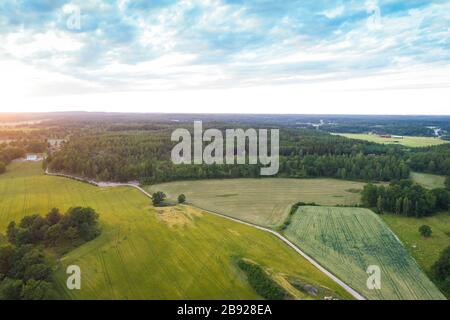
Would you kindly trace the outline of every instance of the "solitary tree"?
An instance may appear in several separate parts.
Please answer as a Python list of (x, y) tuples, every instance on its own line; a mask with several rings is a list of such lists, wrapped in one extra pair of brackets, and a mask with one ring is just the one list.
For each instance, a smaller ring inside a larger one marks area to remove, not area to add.
[(431, 226), (430, 228), (428, 225), (422, 225), (419, 229), (419, 231), (422, 236), (427, 238), (431, 236), (432, 232)]
[(166, 196), (163, 192), (159, 191), (154, 193), (153, 193), (152, 197), (152, 201), (154, 206), (159, 206), (165, 200)]
[(178, 203), (183, 204), (181, 203), (185, 203), (186, 199), (186, 196), (184, 194), (180, 194), (178, 197)]

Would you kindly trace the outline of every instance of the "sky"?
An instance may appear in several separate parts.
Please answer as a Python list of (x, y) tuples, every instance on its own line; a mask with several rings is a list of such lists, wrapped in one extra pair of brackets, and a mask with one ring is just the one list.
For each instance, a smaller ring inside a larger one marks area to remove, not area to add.
[(401, 0), (304, 0), (298, 1), (248, 0), (82, 0), (78, 1), (56, 0), (1, 0), (0, 5), (0, 112), (37, 111), (71, 111), (225, 113), (355, 114), (450, 114), (450, 1)]

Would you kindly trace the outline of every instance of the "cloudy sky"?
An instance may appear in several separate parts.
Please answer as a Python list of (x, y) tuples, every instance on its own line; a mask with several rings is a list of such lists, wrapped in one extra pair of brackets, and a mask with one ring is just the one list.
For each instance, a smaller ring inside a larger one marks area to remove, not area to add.
[(160, 112), (327, 113), (390, 114), (450, 114), (450, 1), (401, 0), (348, 0), (344, 1), (318, 0), (284, 1), (262, 0), (83, 0), (77, 1), (55, 0), (1, 0), (0, 5), (0, 63), (1, 111), (44, 111), (69, 110)]

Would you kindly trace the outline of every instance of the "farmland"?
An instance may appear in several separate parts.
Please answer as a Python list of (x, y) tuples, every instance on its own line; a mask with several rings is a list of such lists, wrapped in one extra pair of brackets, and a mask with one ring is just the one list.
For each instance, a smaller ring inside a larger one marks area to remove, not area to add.
[(412, 172), (411, 174), (411, 178), (412, 180), (426, 188), (431, 189), (440, 188), (444, 188), (444, 185), (446, 177), (438, 175), (422, 173)]
[(146, 188), (151, 192), (160, 191), (165, 192), (170, 200), (176, 200), (177, 196), (182, 193), (186, 195), (188, 202), (198, 207), (224, 214), (240, 219), (261, 225), (274, 227), (281, 224), (286, 218), (292, 204), (299, 201), (318, 203), (324, 205), (349, 205), (359, 203), (360, 195), (358, 191), (364, 187), (363, 183), (329, 179), (286, 179), (268, 178), (265, 179), (206, 180), (173, 182), (155, 185)]
[(363, 134), (350, 134), (344, 133), (346, 134), (338, 134), (348, 138), (368, 141), (383, 144), (398, 144), (403, 145), (407, 147), (422, 147), (439, 145), (444, 144), (449, 142), (438, 138), (430, 137), (417, 137), (405, 136), (401, 139), (397, 138), (383, 138), (379, 136), (375, 135)]
[[(422, 268), (429, 273), (432, 265), (438, 258), (440, 253), (448, 246), (450, 246), (450, 213), (441, 213), (430, 217), (424, 217), (419, 219), (411, 217), (407, 217), (390, 214), (381, 215), (383, 219), (388, 225), (399, 237), (410, 252)], [(432, 229), (432, 237), (425, 239), (420, 235), (418, 230), (421, 225), (429, 225)]]
[[(291, 217), (291, 222), (285, 232), (286, 236), (298, 246), (340, 278), (369, 299), (442, 299), (445, 298), (421, 270), (415, 261), (394, 234), (379, 217), (369, 210), (357, 208), (308, 207), (300, 207), (296, 213)], [(369, 265), (378, 265), (381, 269), (381, 290), (369, 290), (366, 285), (367, 277), (366, 271)]]
[[(72, 206), (90, 206), (100, 214), (102, 233), (98, 238), (72, 251), (60, 259), (56, 274), (61, 296), (74, 299), (253, 299), (260, 298), (249, 285), (243, 273), (238, 269), (233, 261), (234, 257), (243, 257), (260, 265), (284, 286), (295, 298), (312, 298), (295, 289), (286, 282), (287, 278), (329, 289), (344, 298), (350, 298), (343, 290), (294, 251), (272, 235), (257, 229), (205, 213), (189, 206), (154, 208), (146, 197), (137, 190), (128, 187), (98, 188), (88, 184), (68, 179), (43, 175), (40, 163), (26, 163), (16, 162), (9, 166), (6, 174), (0, 176), (0, 230), (4, 231), (9, 222), (34, 213), (44, 213), (55, 206), (63, 211)], [(78, 291), (68, 291), (65, 287), (66, 276), (65, 267), (74, 264), (79, 265), (82, 272), (82, 289)]]

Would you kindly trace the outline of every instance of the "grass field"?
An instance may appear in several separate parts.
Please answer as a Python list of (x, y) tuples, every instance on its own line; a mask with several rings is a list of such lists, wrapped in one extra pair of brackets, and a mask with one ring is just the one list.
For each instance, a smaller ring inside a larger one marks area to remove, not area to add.
[[(391, 214), (382, 215), (383, 219), (388, 225), (399, 237), (412, 254), (421, 267), (427, 272), (429, 272), (432, 265), (439, 257), (440, 253), (448, 246), (450, 246), (450, 213), (442, 213), (431, 217), (417, 218), (400, 216)], [(432, 229), (432, 236), (429, 238), (424, 238), (420, 236), (418, 229), (423, 225), (429, 225)]]
[(404, 136), (403, 139), (387, 138), (383, 138), (376, 135), (362, 134), (337, 134), (348, 138), (368, 141), (383, 144), (398, 144), (403, 145), (409, 147), (420, 147), (433, 146), (442, 144), (449, 143), (449, 141), (445, 141), (441, 139), (432, 137), (418, 137)]
[(428, 189), (443, 188), (445, 187), (445, 181), (446, 177), (444, 176), (429, 174), (413, 172), (411, 174), (411, 179), (417, 183)]
[[(249, 285), (244, 275), (233, 262), (235, 257), (243, 257), (259, 264), (298, 298), (310, 297), (289, 286), (285, 279), (293, 277), (310, 284), (329, 288), (342, 297), (349, 298), (347, 293), (290, 248), (272, 235), (260, 230), (202, 212), (189, 206), (181, 206), (156, 209), (150, 205), (150, 200), (136, 189), (126, 187), (112, 188), (100, 188), (68, 179), (43, 175), (40, 163), (13, 163), (5, 174), (0, 176), (0, 230), (4, 231), (9, 222), (34, 213), (44, 213), (55, 206), (64, 211), (71, 206), (91, 206), (99, 212), (103, 232), (99, 237), (62, 257), (56, 274), (61, 294), (74, 299), (255, 299), (260, 298)], [(67, 291), (65, 287), (66, 277), (65, 268), (73, 264), (81, 266), (81, 291)]]
[[(356, 208), (310, 207), (300, 207), (296, 213), (292, 216), (291, 221), (285, 232), (286, 236), (312, 257), (363, 295), (370, 299), (441, 299), (445, 298), (419, 267), (409, 253), (379, 216), (367, 209)], [(366, 272), (369, 265), (378, 265), (381, 269), (381, 290), (369, 290), (366, 284), (368, 276)]]
[(177, 196), (182, 193), (186, 195), (188, 202), (204, 209), (210, 210), (261, 225), (273, 227), (281, 224), (287, 216), (292, 204), (301, 201), (310, 203), (314, 202), (325, 205), (347, 205), (359, 203), (360, 194), (357, 190), (362, 190), (364, 183), (330, 179), (289, 179), (267, 178), (265, 179), (240, 179), (187, 181), (166, 183), (147, 187), (150, 192), (164, 191), (170, 200), (176, 200)]

